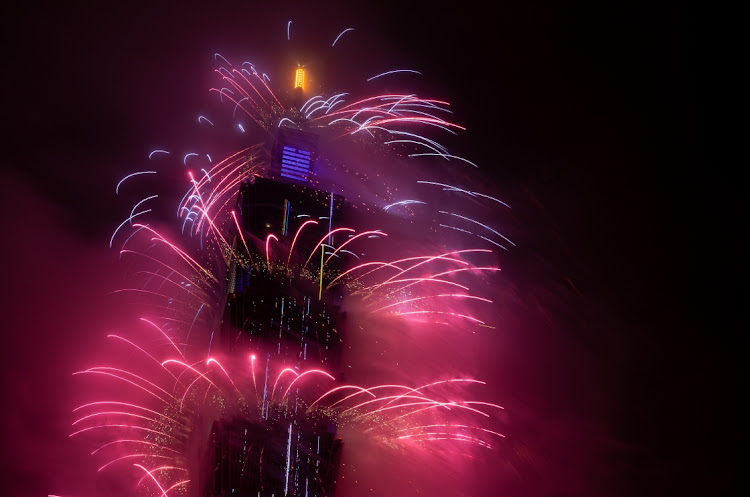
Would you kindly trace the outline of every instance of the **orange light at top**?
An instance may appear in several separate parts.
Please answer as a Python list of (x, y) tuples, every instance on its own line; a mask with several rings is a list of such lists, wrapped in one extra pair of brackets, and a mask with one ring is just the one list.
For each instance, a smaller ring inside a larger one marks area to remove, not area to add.
[(296, 69), (295, 76), (294, 88), (300, 88), (304, 90), (305, 80), (305, 73), (303, 68), (300, 67)]

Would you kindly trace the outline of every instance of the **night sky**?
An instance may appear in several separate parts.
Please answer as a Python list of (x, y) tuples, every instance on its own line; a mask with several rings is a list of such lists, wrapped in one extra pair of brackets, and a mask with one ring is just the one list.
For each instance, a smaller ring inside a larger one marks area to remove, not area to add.
[[(742, 282), (747, 278), (747, 245), (739, 236), (748, 224), (746, 204), (735, 169), (708, 147), (707, 48), (700, 11), (680, 3), (586, 2), (496, 2), (491, 10), (483, 2), (384, 2), (357, 6), (349, 2), (308, 2), (304, 8), (248, 2), (214, 2), (211, 8), (174, 4), (96, 3), (79, 8), (51, 2), (2, 7), (3, 71), (1, 98), (3, 198), (3, 409), (2, 494), (26, 497), (59, 493), (71, 445), (63, 439), (68, 431), (70, 374), (86, 360), (90, 341), (102, 334), (112, 317), (104, 294), (121, 283), (115, 255), (106, 248), (113, 229), (123, 220), (123, 207), (114, 200), (114, 184), (127, 173), (144, 168), (146, 154), (161, 144), (190, 139), (186, 124), (209, 103), (213, 53), (251, 61), (271, 57), (286, 38), (286, 21), (293, 19), (293, 32), (322, 49), (345, 27), (366, 41), (358, 62), (376, 72), (394, 67), (419, 68), (433, 93), (450, 101), (458, 122), (468, 127), (453, 149), (480, 165), (490, 190), (513, 205), (513, 221), (507, 228), (519, 244), (502, 265), (519, 307), (503, 306), (509, 320), (499, 366), (487, 370), (515, 420), (510, 431), (518, 482), (489, 481), (477, 486), (476, 495), (567, 496), (723, 495), (733, 488), (738, 427)], [(332, 79), (353, 77), (333, 61), (329, 63)]]

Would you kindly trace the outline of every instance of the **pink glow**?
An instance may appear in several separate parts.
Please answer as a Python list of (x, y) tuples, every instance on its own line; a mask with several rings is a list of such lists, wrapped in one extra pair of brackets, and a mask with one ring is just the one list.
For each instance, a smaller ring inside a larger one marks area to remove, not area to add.
[[(190, 183), (176, 210), (185, 233), (200, 233), (197, 240), (172, 242), (146, 224), (134, 224), (135, 233), (142, 233), (133, 241), (147, 246), (142, 253), (124, 249), (119, 252), (137, 254), (145, 258), (136, 262), (159, 264), (153, 271), (136, 271), (138, 282), (119, 292), (138, 292), (138, 303), (149, 306), (148, 319), (140, 318), (155, 328), (169, 341), (169, 345), (149, 331), (136, 328), (146, 341), (137, 343), (117, 335), (107, 336), (126, 342), (158, 364), (171, 378), (156, 370), (150, 362), (131, 350), (116, 357), (124, 369), (101, 366), (78, 372), (108, 376), (101, 392), (121, 394), (128, 401), (132, 387), (119, 388), (119, 381), (138, 387), (135, 393), (148, 406), (156, 397), (161, 402), (153, 410), (133, 403), (99, 400), (74, 408), (73, 429), (83, 428), (70, 435), (88, 432), (98, 448), (92, 451), (106, 462), (98, 471), (111, 467), (122, 468), (117, 462), (138, 460), (138, 486), (150, 479), (157, 485), (139, 489), (151, 495), (181, 495), (189, 480), (198, 465), (195, 454), (206, 448), (206, 435), (212, 421), (237, 415), (262, 426), (271, 415), (290, 413), (297, 395), (306, 400), (327, 389), (306, 410), (317, 408), (310, 420), (320, 417), (344, 429), (355, 428), (359, 435), (373, 437), (366, 442), (412, 449), (425, 441), (446, 441), (426, 449), (424, 453), (440, 450), (440, 455), (450, 455), (450, 449), (465, 447), (465, 442), (489, 448), (488, 435), (504, 436), (495, 431), (470, 425), (479, 415), (489, 419), (491, 408), (502, 409), (499, 405), (483, 402), (462, 401), (464, 385), (454, 387), (450, 383), (485, 384), (481, 381), (465, 378), (445, 379), (415, 387), (393, 384), (371, 386), (341, 385), (333, 375), (321, 369), (304, 369), (312, 364), (325, 364), (305, 349), (305, 364), (300, 357), (272, 359), (278, 345), (252, 335), (252, 347), (263, 347), (248, 355), (254, 390), (249, 391), (246, 373), (247, 345), (223, 348), (225, 327), (217, 328), (223, 314), (227, 265), (235, 263), (227, 255), (229, 251), (246, 268), (244, 257), (232, 245), (238, 246), (234, 228), (249, 258), (250, 250), (237, 214), (233, 208), (239, 197), (240, 185), (253, 175), (265, 176), (269, 163), (267, 132), (271, 138), (280, 122), (291, 121), (295, 113), (276, 106), (279, 101), (259, 73), (230, 68), (217, 71), (229, 88), (212, 89), (234, 104), (234, 113), (240, 109), (243, 126), (249, 118), (260, 128), (263, 143), (243, 149), (202, 170), (206, 174), (196, 180), (192, 172), (187, 173)], [(367, 383), (383, 381), (383, 375), (391, 374), (421, 384), (426, 374), (453, 374), (457, 371), (480, 369), (473, 363), (459, 363), (467, 356), (460, 350), (440, 350), (439, 340), (420, 342), (422, 327), (414, 326), (418, 318), (395, 320), (383, 313), (374, 316), (366, 313), (393, 309), (398, 316), (418, 315), (451, 316), (458, 319), (445, 319), (458, 327), (465, 325), (459, 319), (484, 324), (469, 309), (477, 302), (493, 303), (491, 299), (478, 296), (472, 281), (481, 279), (484, 288), (484, 272), (499, 271), (499, 267), (475, 266), (473, 262), (495, 251), (484, 249), (447, 250), (468, 245), (463, 240), (452, 246), (434, 230), (435, 218), (412, 230), (407, 223), (419, 223), (419, 219), (396, 219), (389, 216), (397, 234), (384, 243), (365, 247), (386, 259), (417, 253), (428, 254), (391, 260), (364, 262), (338, 275), (331, 269), (327, 277), (333, 279), (327, 287), (344, 282), (347, 299), (352, 294), (362, 297), (343, 301), (341, 308), (355, 318), (340, 326), (363, 323), (360, 344), (376, 343), (369, 350), (352, 352), (341, 364), (353, 364), (349, 378), (366, 378)], [(444, 158), (451, 157), (439, 143), (407, 131), (412, 126), (435, 129), (434, 125), (449, 128), (465, 128), (434, 116), (446, 111), (447, 102), (422, 99), (410, 94), (387, 94), (365, 98), (346, 105), (329, 99), (320, 107), (332, 111), (314, 119), (311, 111), (306, 122), (300, 121), (298, 128), (310, 127), (332, 141), (341, 130), (362, 130), (374, 137), (374, 143), (383, 143), (380, 133), (412, 138), (405, 147), (426, 147)], [(355, 188), (347, 197), (362, 213), (377, 211), (384, 201), (413, 193), (406, 184), (392, 183), (394, 169), (374, 159), (360, 179), (368, 187), (359, 192)], [(349, 227), (336, 228), (325, 234), (314, 247), (301, 269), (306, 268), (322, 247), (320, 289), (323, 284), (323, 266), (339, 254), (343, 261), (352, 261), (342, 251), (355, 241), (371, 235), (389, 236), (382, 230), (357, 231), (362, 226), (358, 222)], [(312, 177), (312, 185), (321, 191), (342, 191), (347, 194), (357, 166), (343, 163)], [(272, 238), (278, 244), (274, 267), (281, 268), (289, 237), (261, 232), (252, 234), (262, 239), (250, 239), (250, 244), (261, 245), (265, 234), (265, 255), (268, 271), (272, 272), (270, 248)], [(293, 253), (297, 263), (305, 255), (295, 246), (304, 228), (319, 222), (310, 218), (299, 226), (289, 246), (285, 270), (289, 271)], [(262, 354), (261, 378), (264, 382), (260, 391), (265, 403), (260, 403), (255, 367), (256, 353)], [(148, 467), (158, 462), (147, 460), (153, 455), (187, 467), (170, 466)], [(328, 318), (329, 301), (325, 300), (301, 318), (306, 319), (324, 308)], [(365, 370), (371, 355), (381, 363), (383, 369)], [(314, 232), (305, 232), (303, 240), (312, 240), (326, 229), (316, 228)], [(434, 370), (419, 369), (428, 357), (436, 361)], [(339, 244), (323, 245), (338, 231), (350, 234), (337, 236)], [(212, 364), (217, 365), (235, 390), (229, 389)], [(182, 272), (153, 256), (154, 252), (174, 263)], [(294, 292), (306, 293), (310, 283), (305, 280)], [(328, 378), (302, 382), (304, 376), (322, 375)], [(298, 319), (298, 314), (281, 312), (284, 319)], [(459, 345), (456, 338), (444, 333), (451, 346)], [(342, 125), (336, 128), (326, 126), (340, 118)], [(425, 462), (418, 457), (408, 463), (417, 466)], [(460, 420), (468, 424), (439, 423), (446, 420)], [(261, 475), (264, 450), (261, 446), (259, 460)], [(273, 380), (272, 393), (267, 397), (267, 385)], [(109, 422), (109, 418), (120, 424), (89, 425)], [(242, 140), (259, 138), (247, 133)], [(170, 346), (179, 354), (171, 358)], [(284, 392), (279, 398), (274, 396), (277, 389)], [(342, 156), (352, 152), (342, 147)], [(340, 323), (331, 318), (330, 323), (337, 327)], [(261, 417), (251, 411), (259, 407)], [(354, 473), (347, 468), (347, 480)], [(207, 227), (213, 236), (204, 236)], [(343, 327), (342, 338), (350, 330)], [(214, 350), (225, 355), (213, 356)], [(263, 261), (261, 255), (252, 263)], [(471, 202), (481, 201), (472, 195)], [(364, 353), (369, 355), (358, 364)], [(173, 363), (182, 366), (178, 372)], [(400, 154), (406, 163), (406, 154)]]

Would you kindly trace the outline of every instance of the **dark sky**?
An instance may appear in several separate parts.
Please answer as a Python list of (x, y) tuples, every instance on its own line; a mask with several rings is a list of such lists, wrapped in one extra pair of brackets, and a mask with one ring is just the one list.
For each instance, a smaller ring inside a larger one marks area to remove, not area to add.
[[(456, 150), (481, 164), (491, 189), (513, 204), (518, 248), (503, 265), (526, 307), (511, 319), (526, 337), (508, 342), (517, 348), (497, 374), (518, 374), (509, 387), (530, 421), (518, 432), (535, 460), (519, 469), (519, 495), (719, 495), (733, 483), (732, 441), (739, 431), (736, 421), (741, 292), (747, 273), (747, 246), (738, 235), (747, 225), (747, 199), (740, 194), (738, 173), (708, 147), (707, 67), (710, 55), (703, 32), (701, 11), (680, 2), (494, 2), (491, 10), (482, 2), (386, 2), (363, 7), (346, 2), (313, 2), (301, 9), (221, 1), (200, 9), (174, 4), (96, 3), (81, 8), (50, 2), (3, 8), (2, 169), (7, 190), (3, 200), (4, 315), (7, 321), (3, 387), (9, 400), (8, 427), (40, 425), (40, 433), (59, 434), (59, 420), (49, 421), (64, 402), (54, 392), (54, 379), (76, 368), (74, 341), (88, 334), (69, 330), (101, 326), (107, 316), (99, 312), (62, 324), (55, 319), (73, 298), (97, 300), (111, 282), (98, 276), (112, 261), (100, 252), (123, 213), (112, 200), (113, 184), (127, 172), (140, 168), (145, 154), (161, 142), (181, 139), (180, 123), (193, 118), (207, 100), (212, 53), (261, 59), (284, 39), (287, 19), (319, 47), (350, 25), (367, 41), (359, 62), (385, 71), (388, 65), (417, 68), (428, 76), (433, 91), (449, 100), (467, 132)], [(35, 457), (35, 450), (19, 448), (20, 438), (3, 441), (3, 466), (13, 468), (3, 486), (22, 496), (54, 494), (22, 460)], [(50, 408), (41, 414), (37, 395), (48, 396)]]

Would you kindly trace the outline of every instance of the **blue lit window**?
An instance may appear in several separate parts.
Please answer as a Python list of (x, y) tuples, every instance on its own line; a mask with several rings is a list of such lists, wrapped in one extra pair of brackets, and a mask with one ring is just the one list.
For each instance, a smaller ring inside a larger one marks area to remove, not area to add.
[(281, 160), (281, 176), (288, 178), (302, 181), (306, 181), (311, 167), (311, 153), (308, 151), (291, 147), (284, 145)]

